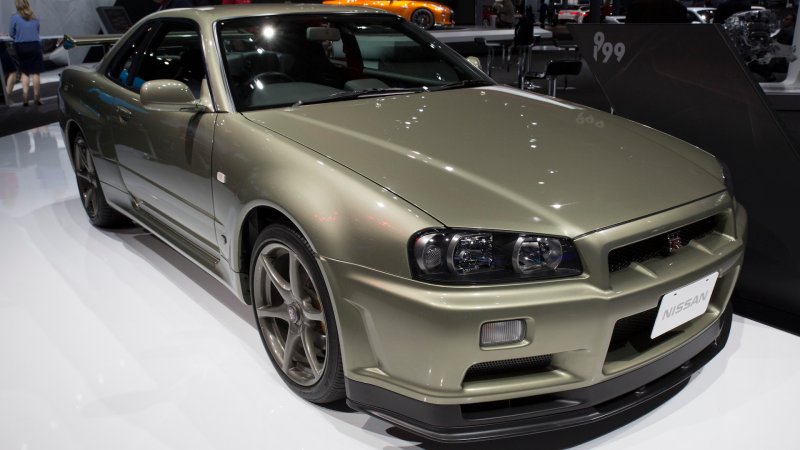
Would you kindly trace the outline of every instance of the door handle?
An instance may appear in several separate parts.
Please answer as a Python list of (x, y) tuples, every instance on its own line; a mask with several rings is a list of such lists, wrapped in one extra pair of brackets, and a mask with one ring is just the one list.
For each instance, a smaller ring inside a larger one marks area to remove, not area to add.
[(123, 107), (117, 105), (116, 109), (117, 115), (121, 123), (124, 123), (128, 121), (132, 116), (132, 112), (127, 109)]

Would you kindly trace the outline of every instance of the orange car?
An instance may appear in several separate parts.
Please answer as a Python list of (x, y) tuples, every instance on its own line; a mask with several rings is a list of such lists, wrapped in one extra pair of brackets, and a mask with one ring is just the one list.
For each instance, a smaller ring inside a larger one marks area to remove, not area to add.
[(454, 15), (453, 10), (448, 7), (435, 2), (421, 1), (385, 0), (328, 0), (322, 2), (325, 4), (334, 5), (357, 6), (364, 6), (382, 9), (399, 15), (425, 29), (430, 29), (437, 25), (444, 26), (450, 26), (454, 25)]

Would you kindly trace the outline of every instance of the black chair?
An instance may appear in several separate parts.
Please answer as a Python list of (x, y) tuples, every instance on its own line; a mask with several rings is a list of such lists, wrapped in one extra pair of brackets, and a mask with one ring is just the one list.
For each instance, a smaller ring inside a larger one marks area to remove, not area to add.
[[(520, 87), (524, 89), (533, 89), (539, 86), (533, 85), (533, 80), (542, 80), (546, 79), (548, 84), (548, 89), (547, 94), (554, 97), (556, 96), (556, 90), (557, 78), (561, 76), (578, 75), (582, 67), (582, 61), (578, 60), (555, 60), (548, 63), (544, 72), (528, 72), (523, 75), (520, 81)], [(565, 79), (565, 89), (566, 87), (566, 77)]]
[(483, 46), (487, 49), (487, 53), (486, 74), (490, 76), (492, 75), (492, 69), (495, 52), (498, 48), (502, 50), (502, 57), (501, 64), (505, 63), (506, 57), (506, 46), (499, 42), (487, 42), (483, 36), (474, 38), (475, 43)]
[(517, 63), (517, 73), (518, 87), (522, 86), (521, 81), (524, 74), (530, 72), (530, 67), (533, 60), (533, 53), (540, 45), (540, 37), (535, 35), (529, 44), (515, 46), (518, 52)]

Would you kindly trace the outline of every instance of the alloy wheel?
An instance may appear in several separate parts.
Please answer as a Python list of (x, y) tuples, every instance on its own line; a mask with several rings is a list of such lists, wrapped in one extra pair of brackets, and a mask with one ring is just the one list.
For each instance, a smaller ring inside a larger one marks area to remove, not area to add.
[(262, 248), (256, 259), (253, 282), (256, 317), (268, 350), (284, 374), (292, 381), (302, 386), (311, 386), (318, 382), (323, 375), (326, 365), (328, 338), (325, 316), (318, 289), (308, 271), (296, 253), (287, 246), (279, 242), (270, 242)]
[(98, 196), (99, 194), (99, 182), (94, 164), (87, 145), (83, 137), (79, 136), (74, 140), (73, 147), (73, 161), (80, 195), (83, 206), (90, 218), (95, 218), (98, 214), (100, 205)]
[(424, 29), (429, 29), (433, 27), (434, 21), (433, 15), (429, 11), (424, 9), (421, 9), (416, 11), (412, 14), (411, 21), (421, 28)]

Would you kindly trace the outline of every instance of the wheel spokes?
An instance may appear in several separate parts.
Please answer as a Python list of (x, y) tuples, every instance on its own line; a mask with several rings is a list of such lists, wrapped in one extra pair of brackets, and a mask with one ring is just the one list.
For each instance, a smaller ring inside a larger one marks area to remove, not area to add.
[(94, 190), (91, 186), (87, 187), (83, 194), (83, 198), (84, 208), (88, 210), (89, 210), (93, 203), (94, 197), (93, 199)]
[(289, 315), (287, 306), (284, 304), (276, 306), (265, 306), (257, 307), (256, 310), (258, 318), (273, 318), (282, 320), (288, 323), (289, 321)]
[(276, 289), (286, 303), (293, 303), (294, 300), (292, 295), (291, 286), (278, 271), (274, 264), (275, 259), (269, 255), (262, 255), (262, 263), (271, 283)]
[(87, 173), (83, 172), (76, 172), (76, 176), (87, 183), (91, 184), (94, 182), (93, 181), (89, 175)]
[(293, 360), (293, 354), (297, 345), (300, 340), (300, 334), (295, 326), (290, 326), (287, 333), (286, 341), (284, 346), (284, 350), (282, 362), (282, 370), (288, 374)]
[(93, 175), (95, 174), (95, 170), (91, 156), (89, 154), (88, 148), (84, 147), (85, 155), (85, 160), (87, 173)]
[(302, 347), (314, 378), (319, 378), (323, 368), (317, 358), (315, 343), (316, 332), (309, 326), (304, 326), (301, 335)]
[(75, 142), (75, 153), (74, 157), (76, 169), (76, 172), (84, 172), (86, 166), (85, 161), (85, 148), (82, 141), (80, 140)]
[(307, 302), (302, 302), (302, 311), (304, 318), (309, 321), (318, 322), (324, 322), (324, 312), (313, 307)]
[(289, 277), (291, 293), (294, 301), (301, 301), (305, 297), (303, 287), (301, 276), (301, 271), (305, 274), (305, 270), (296, 255), (292, 252), (289, 256)]

